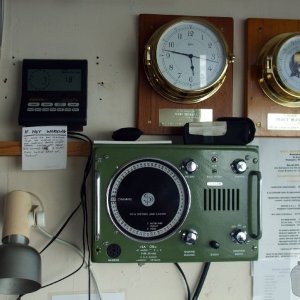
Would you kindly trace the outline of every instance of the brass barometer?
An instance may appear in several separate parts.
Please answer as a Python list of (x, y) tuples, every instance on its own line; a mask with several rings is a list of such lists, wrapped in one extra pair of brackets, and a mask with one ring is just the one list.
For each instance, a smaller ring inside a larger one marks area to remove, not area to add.
[(259, 83), (264, 93), (272, 100), (278, 104), (288, 107), (300, 107), (300, 32), (294, 32), (290, 33), (285, 33), (276, 35), (267, 42), (259, 54), (258, 65), (260, 74)]
[(208, 98), (218, 91), (225, 79), (228, 64), (233, 62), (234, 56), (229, 53), (228, 47), (225, 39), (221, 31), (208, 21), (195, 17), (178, 18), (166, 23), (157, 29), (152, 35), (145, 46), (144, 63), (146, 75), (151, 85), (155, 91), (165, 98), (173, 102), (187, 104), (200, 102)]

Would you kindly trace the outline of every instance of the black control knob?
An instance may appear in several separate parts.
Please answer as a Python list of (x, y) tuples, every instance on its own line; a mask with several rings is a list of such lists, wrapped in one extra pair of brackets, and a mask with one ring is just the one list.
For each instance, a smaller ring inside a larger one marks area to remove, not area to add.
[(186, 230), (183, 232), (181, 237), (184, 242), (188, 245), (194, 245), (196, 242), (198, 238), (198, 234), (195, 230), (191, 229), (187, 230)]
[(216, 240), (212, 240), (209, 242), (209, 246), (214, 249), (219, 249), (220, 247), (220, 246), (219, 242), (215, 241)]
[(234, 160), (231, 164), (231, 167), (233, 171), (234, 172), (238, 174), (244, 173), (245, 172), (247, 168), (247, 164), (246, 163), (243, 159), (238, 159)]
[(198, 165), (197, 164), (193, 159), (191, 159), (184, 161), (183, 166), (183, 167), (188, 173), (192, 173), (196, 171), (198, 169)]
[(242, 244), (247, 242), (247, 238), (248, 236), (247, 232), (241, 229), (237, 229), (233, 231), (232, 231), (230, 235), (233, 241), (237, 243)]

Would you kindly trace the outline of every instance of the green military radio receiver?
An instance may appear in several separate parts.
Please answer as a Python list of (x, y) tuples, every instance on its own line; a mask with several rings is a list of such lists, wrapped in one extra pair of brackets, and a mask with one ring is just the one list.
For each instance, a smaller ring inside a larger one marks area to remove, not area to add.
[(261, 175), (259, 171), (259, 155), (257, 146), (210, 146), (159, 144), (108, 144), (95, 143), (93, 151), (93, 217), (92, 260), (98, 263), (190, 262), (229, 261), (247, 261), (256, 260), (258, 256), (258, 241), (261, 235), (260, 216), (260, 193)]

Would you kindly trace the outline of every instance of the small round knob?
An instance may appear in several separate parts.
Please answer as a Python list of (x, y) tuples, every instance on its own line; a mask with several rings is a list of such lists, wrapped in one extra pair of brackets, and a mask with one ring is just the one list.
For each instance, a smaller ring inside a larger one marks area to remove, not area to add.
[(246, 162), (242, 159), (238, 159), (234, 160), (231, 164), (231, 167), (234, 172), (238, 174), (244, 173), (246, 171), (247, 167), (247, 166)]
[(240, 244), (248, 242), (247, 241), (247, 232), (241, 229), (237, 229), (235, 230), (231, 233), (231, 237), (233, 241)]
[(181, 237), (184, 242), (188, 245), (194, 245), (196, 242), (198, 238), (198, 234), (195, 230), (191, 229), (187, 230), (186, 230), (183, 232)]
[(185, 161), (183, 164), (184, 169), (189, 173), (192, 173), (196, 171), (198, 167), (197, 163), (193, 160), (192, 159)]
[(219, 249), (220, 247), (220, 246), (219, 242), (215, 241), (216, 240), (212, 240), (209, 242), (209, 246), (214, 249)]

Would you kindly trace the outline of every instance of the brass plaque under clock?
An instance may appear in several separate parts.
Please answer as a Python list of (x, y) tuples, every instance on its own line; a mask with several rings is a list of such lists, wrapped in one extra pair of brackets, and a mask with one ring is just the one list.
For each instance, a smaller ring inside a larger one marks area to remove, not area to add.
[(188, 122), (211, 121), (219, 117), (232, 116), (232, 63), (234, 58), (233, 54), (233, 19), (226, 17), (201, 17), (143, 14), (139, 16), (139, 71), (138, 94), (138, 127), (146, 134), (162, 134), (177, 135), (182, 133), (182, 126)]
[(246, 90), (246, 115), (253, 120), (256, 126), (256, 136), (285, 137), (296, 137), (300, 136), (300, 20), (264, 19), (248, 19), (246, 22)]

